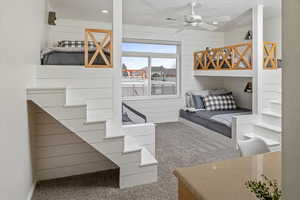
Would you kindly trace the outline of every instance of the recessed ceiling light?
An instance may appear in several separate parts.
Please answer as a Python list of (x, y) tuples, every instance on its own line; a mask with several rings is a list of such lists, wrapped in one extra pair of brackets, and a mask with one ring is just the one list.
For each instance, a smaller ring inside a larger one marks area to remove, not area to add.
[(212, 24), (214, 25), (218, 25), (220, 23), (217, 21), (213, 21)]
[(109, 12), (109, 10), (104, 9), (100, 11), (104, 14), (108, 14)]

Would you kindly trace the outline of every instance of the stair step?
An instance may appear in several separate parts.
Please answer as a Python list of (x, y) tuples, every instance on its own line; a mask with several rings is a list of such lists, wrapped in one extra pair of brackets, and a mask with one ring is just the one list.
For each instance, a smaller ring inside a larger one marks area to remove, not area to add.
[(281, 118), (282, 116), (282, 115), (272, 111), (263, 111), (262, 114), (265, 115), (274, 117)]
[(26, 89), (29, 90), (33, 90), (31, 91), (38, 90), (64, 90), (67, 88), (63, 87), (30, 87)]
[(130, 153), (137, 152), (142, 150), (142, 147), (138, 145), (132, 145), (125, 147), (124, 150), (125, 155), (126, 153)]
[(260, 122), (260, 123), (255, 124), (255, 126), (257, 126), (261, 128), (267, 129), (278, 133), (280, 134), (282, 132), (281, 127), (275, 126), (268, 124)]
[(126, 136), (124, 135), (120, 134), (118, 135), (114, 135), (106, 136), (105, 139), (111, 139), (122, 138)]
[(93, 124), (102, 123), (106, 120), (101, 121), (101, 120), (97, 121), (87, 121), (83, 124), (89, 125), (87, 124)]
[(158, 164), (157, 160), (154, 157), (147, 149), (143, 147), (142, 150), (141, 162), (141, 166), (145, 166), (154, 165)]
[(271, 100), (270, 103), (277, 104), (281, 105), (282, 104), (280, 100)]
[(129, 136), (125, 136), (124, 143), (124, 153), (130, 153), (140, 151), (142, 150), (142, 148), (139, 144), (134, 138)]
[(275, 146), (280, 145), (280, 142), (279, 142), (275, 140), (270, 139), (259, 135), (255, 133), (248, 133), (244, 135), (245, 137), (250, 139), (253, 138), (258, 138), (264, 140), (268, 146)]
[(88, 105), (84, 104), (72, 104), (74, 105), (70, 104), (67, 104), (63, 106), (68, 108), (69, 107), (84, 107)]

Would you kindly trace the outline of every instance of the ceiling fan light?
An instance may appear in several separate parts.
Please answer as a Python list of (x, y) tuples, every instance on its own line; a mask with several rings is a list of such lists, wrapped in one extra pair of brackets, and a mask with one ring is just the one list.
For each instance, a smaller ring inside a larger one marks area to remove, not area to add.
[(102, 8), (101, 13), (106, 14), (110, 13), (109, 12), (109, 10), (103, 9)]

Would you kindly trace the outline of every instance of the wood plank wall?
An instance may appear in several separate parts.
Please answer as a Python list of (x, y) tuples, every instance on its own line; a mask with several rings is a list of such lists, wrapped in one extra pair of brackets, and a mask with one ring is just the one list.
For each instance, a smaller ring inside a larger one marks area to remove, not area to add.
[(37, 180), (44, 180), (58, 178), (75, 175), (88, 173), (108, 170), (109, 169), (116, 169), (117, 166), (69, 130), (67, 129), (47, 113), (31, 102), (29, 102), (30, 123), (32, 140), (33, 157), (33, 161), (35, 168), (35, 175)]

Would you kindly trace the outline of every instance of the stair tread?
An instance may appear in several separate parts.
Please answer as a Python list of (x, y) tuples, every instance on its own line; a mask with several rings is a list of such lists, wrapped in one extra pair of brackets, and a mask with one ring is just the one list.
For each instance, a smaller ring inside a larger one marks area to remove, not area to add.
[(272, 111), (268, 110), (266, 110), (261, 113), (264, 115), (268, 115), (280, 118), (282, 117), (282, 115), (277, 113), (277, 112)]
[(89, 124), (102, 123), (106, 121), (107, 120), (101, 120), (95, 121), (97, 120), (93, 121), (89, 120), (90, 121), (86, 121), (85, 124)]
[(127, 145), (124, 149), (124, 153), (128, 153), (140, 151), (142, 150), (142, 147), (138, 145)]
[(268, 124), (261, 122), (260, 122), (256, 124), (255, 125), (262, 128), (268, 129), (272, 131), (278, 132), (278, 133), (282, 132), (281, 127), (276, 126)]
[(47, 90), (52, 89), (55, 90), (60, 89), (64, 90), (62, 89), (67, 89), (64, 87), (28, 87), (27, 90), (38, 90), (47, 89)]
[(280, 145), (280, 142), (279, 142), (275, 140), (270, 139), (262, 136), (255, 133), (248, 133), (244, 135), (245, 137), (252, 138), (259, 138), (265, 141), (268, 146), (273, 146)]
[(88, 105), (85, 104), (68, 104), (64, 105), (64, 107), (84, 107)]
[(154, 157), (147, 149), (143, 147), (142, 151), (141, 162), (141, 166), (143, 166), (154, 165), (158, 163), (156, 159)]
[(120, 134), (116, 135), (109, 135), (104, 138), (106, 139), (110, 139), (121, 138), (125, 136), (126, 135)]
[(141, 151), (142, 149), (142, 148), (134, 138), (130, 136), (125, 136), (124, 143), (124, 153), (128, 153), (132, 152)]
[(280, 100), (271, 100), (270, 103), (278, 104), (282, 104)]

